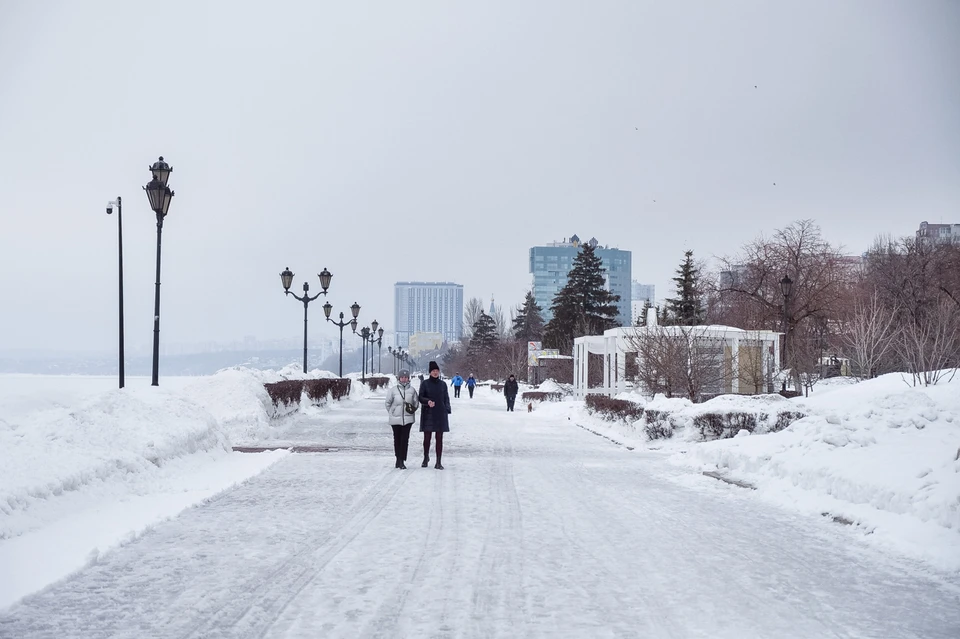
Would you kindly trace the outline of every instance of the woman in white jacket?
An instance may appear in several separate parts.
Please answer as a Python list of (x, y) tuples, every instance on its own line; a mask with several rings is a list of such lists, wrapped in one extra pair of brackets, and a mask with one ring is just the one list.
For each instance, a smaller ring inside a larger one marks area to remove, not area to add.
[(403, 368), (398, 374), (399, 383), (387, 392), (385, 402), (389, 423), (393, 428), (394, 447), (396, 459), (396, 469), (406, 469), (405, 462), (407, 455), (410, 431), (420, 404), (417, 391), (413, 389), (410, 382), (409, 371)]

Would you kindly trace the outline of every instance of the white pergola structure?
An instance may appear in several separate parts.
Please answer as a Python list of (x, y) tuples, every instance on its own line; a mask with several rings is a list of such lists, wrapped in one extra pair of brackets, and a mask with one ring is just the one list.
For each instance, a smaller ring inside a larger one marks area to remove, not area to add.
[[(725, 367), (725, 377), (728, 381), (724, 390), (729, 393), (740, 394), (740, 361), (741, 346), (759, 349), (763, 369), (771, 377), (779, 371), (780, 353), (780, 333), (772, 331), (747, 331), (738, 328), (718, 325), (689, 327), (671, 326), (659, 326), (653, 324), (646, 326), (619, 327), (607, 330), (602, 336), (585, 336), (574, 339), (573, 355), (574, 373), (574, 397), (581, 399), (590, 393), (603, 394), (611, 397), (626, 390), (626, 355), (637, 352), (633, 338), (650, 331), (661, 331), (680, 339), (687, 339), (692, 331), (699, 337), (711, 338), (723, 344), (724, 354), (721, 365)], [(603, 356), (603, 383), (601, 387), (589, 388), (589, 358), (591, 354)]]

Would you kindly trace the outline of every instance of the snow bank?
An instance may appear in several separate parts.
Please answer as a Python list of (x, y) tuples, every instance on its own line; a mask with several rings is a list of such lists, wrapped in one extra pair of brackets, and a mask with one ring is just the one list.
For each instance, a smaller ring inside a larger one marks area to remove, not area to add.
[(211, 414), (200, 405), (175, 391), (158, 388), (129, 388), (94, 395), (81, 400), (74, 407), (58, 407), (8, 416), (0, 427), (0, 466), (4, 469), (0, 485), (0, 540), (20, 533), (23, 523), (19, 515), (38, 503), (101, 482), (126, 481), (130, 475), (151, 471), (178, 457), (202, 451), (215, 455), (226, 455), (230, 449), (228, 437)]
[(207, 410), (217, 421), (231, 442), (254, 439), (266, 433), (270, 425), (270, 416), (273, 411), (272, 401), (263, 384), (278, 381), (278, 375), (270, 371), (262, 371), (241, 367), (222, 369), (212, 376), (199, 378), (183, 388), (182, 394)]
[(829, 392), (788, 401), (808, 415), (781, 432), (702, 443), (672, 457), (673, 462), (721, 472), (756, 485), (765, 496), (794, 507), (851, 521), (906, 551), (952, 570), (960, 570), (960, 379), (929, 388), (909, 388), (898, 373), (850, 386), (835, 386)]

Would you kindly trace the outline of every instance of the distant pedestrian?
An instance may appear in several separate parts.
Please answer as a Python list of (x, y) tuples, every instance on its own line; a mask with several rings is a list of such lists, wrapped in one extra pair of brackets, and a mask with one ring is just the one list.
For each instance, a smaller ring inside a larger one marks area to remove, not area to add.
[(518, 383), (514, 375), (511, 374), (508, 378), (504, 385), (503, 390), (507, 405), (507, 411), (514, 412), (514, 405), (518, 391)]
[(469, 397), (472, 398), (474, 393), (475, 387), (477, 383), (476, 379), (474, 378), (473, 374), (470, 374), (466, 381), (466, 385), (468, 389)]
[(436, 433), (436, 443), (435, 447), (436, 457), (435, 469), (444, 469), (441, 462), (443, 439), (443, 432), (449, 432), (449, 415), (452, 411), (449, 395), (446, 384), (440, 380), (440, 372), (438, 364), (434, 361), (429, 362), (429, 377), (420, 385), (419, 400), (422, 406), (420, 431), (424, 433), (423, 445), (424, 449), (424, 458), (421, 467), (428, 467), (431, 433)]
[(394, 448), (396, 459), (396, 469), (406, 469), (405, 462), (407, 458), (410, 430), (415, 420), (416, 412), (420, 406), (418, 395), (410, 382), (410, 374), (408, 370), (403, 369), (398, 372), (398, 385), (387, 392), (385, 402), (389, 422), (393, 430)]
[(451, 384), (454, 388), (454, 397), (459, 399), (460, 395), (461, 387), (464, 381), (462, 377), (458, 373), (451, 379)]

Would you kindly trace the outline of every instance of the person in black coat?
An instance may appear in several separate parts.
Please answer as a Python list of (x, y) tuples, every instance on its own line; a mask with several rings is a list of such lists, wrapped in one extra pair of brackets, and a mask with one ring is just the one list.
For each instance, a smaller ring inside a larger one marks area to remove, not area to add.
[(436, 457), (435, 469), (443, 469), (441, 461), (442, 452), (443, 432), (449, 432), (449, 420), (448, 415), (452, 413), (449, 395), (445, 382), (441, 381), (439, 366), (435, 361), (430, 361), (429, 366), (429, 377), (421, 383), (419, 391), (419, 399), (422, 406), (420, 431), (424, 433), (424, 459), (421, 467), (428, 467), (431, 433), (436, 433), (436, 443), (435, 447)]
[(507, 410), (513, 412), (514, 410), (514, 405), (518, 391), (518, 383), (514, 375), (511, 374), (508, 379), (504, 384), (503, 391), (507, 404)]

